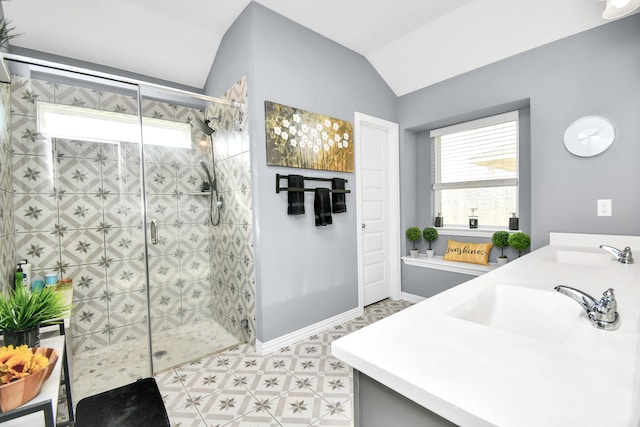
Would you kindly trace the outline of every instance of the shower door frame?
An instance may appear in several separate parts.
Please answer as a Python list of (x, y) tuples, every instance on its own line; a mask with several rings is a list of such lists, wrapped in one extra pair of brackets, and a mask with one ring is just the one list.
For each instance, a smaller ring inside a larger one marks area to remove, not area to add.
[(145, 277), (146, 319), (149, 375), (155, 374), (153, 359), (153, 334), (151, 320), (151, 316), (149, 252), (149, 240), (148, 231), (149, 219), (147, 214), (146, 173), (144, 140), (142, 132), (143, 110), (143, 88), (157, 89), (166, 92), (175, 93), (178, 97), (193, 98), (217, 104), (235, 107), (241, 106), (238, 103), (193, 92), (152, 83), (140, 80), (70, 65), (8, 53), (4, 53), (4, 58), (8, 60), (57, 71), (73, 78), (78, 78), (93, 81), (98, 81), (98, 84), (107, 85), (111, 82), (134, 86), (137, 94), (137, 108), (138, 126), (140, 133), (140, 147), (139, 151), (140, 159), (140, 173), (141, 208), (140, 212), (143, 230), (144, 264)]

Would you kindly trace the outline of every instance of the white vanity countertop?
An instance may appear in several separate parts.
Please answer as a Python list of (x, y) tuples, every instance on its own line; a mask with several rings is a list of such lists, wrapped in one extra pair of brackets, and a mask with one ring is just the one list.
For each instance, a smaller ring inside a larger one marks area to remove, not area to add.
[[(640, 258), (633, 264), (622, 264), (599, 248), (598, 244), (612, 244), (597, 235), (594, 246), (587, 238), (587, 246), (566, 246), (566, 239), (550, 239), (564, 244), (549, 245), (482, 276), (455, 287), (335, 341), (332, 345), (333, 354), (361, 372), (449, 420), (463, 426), (566, 426), (591, 425), (636, 427), (640, 425)], [(614, 288), (622, 325), (615, 331), (603, 331), (592, 326), (584, 310), (573, 300), (554, 291), (555, 285), (565, 285), (580, 289), (599, 300), (606, 288)], [(483, 306), (513, 293), (526, 299), (520, 307), (517, 300), (508, 299), (517, 319), (507, 325), (499, 317), (493, 327), (455, 315), (466, 307)], [(640, 255), (640, 237), (630, 245)], [(495, 300), (487, 303), (487, 295), (494, 295)]]

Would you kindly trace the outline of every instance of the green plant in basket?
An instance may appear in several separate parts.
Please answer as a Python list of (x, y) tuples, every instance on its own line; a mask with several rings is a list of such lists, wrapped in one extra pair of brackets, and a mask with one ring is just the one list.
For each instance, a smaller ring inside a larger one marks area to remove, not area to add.
[(38, 327), (44, 322), (62, 317), (67, 312), (72, 308), (62, 300), (62, 296), (50, 287), (46, 287), (40, 290), (29, 292), (20, 286), (15, 289), (10, 291), (9, 296), (0, 295), (0, 331), (23, 331)]

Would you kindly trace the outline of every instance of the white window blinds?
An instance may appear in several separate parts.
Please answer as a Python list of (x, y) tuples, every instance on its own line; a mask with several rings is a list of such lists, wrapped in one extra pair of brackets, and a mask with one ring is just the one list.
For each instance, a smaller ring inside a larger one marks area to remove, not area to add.
[[(435, 213), (449, 211), (446, 215), (457, 224), (463, 224), (471, 208), (480, 209), (489, 225), (501, 225), (508, 214), (503, 210), (515, 211), (517, 203), (518, 167), (518, 111), (506, 113), (430, 131), (433, 143), (433, 185), (435, 204)], [(497, 189), (505, 186), (504, 192)]]

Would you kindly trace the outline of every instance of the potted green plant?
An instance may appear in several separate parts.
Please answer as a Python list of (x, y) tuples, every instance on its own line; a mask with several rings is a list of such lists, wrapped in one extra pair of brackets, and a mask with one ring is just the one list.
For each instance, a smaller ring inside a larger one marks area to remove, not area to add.
[(7, 47), (10, 40), (18, 36), (15, 34), (11, 34), (15, 27), (10, 27), (10, 22), (4, 18), (0, 18), (0, 49), (3, 49)]
[(509, 246), (509, 239), (510, 233), (504, 230), (500, 230), (495, 232), (492, 237), (492, 241), (495, 246), (501, 248), (501, 256), (497, 257), (497, 261), (498, 265), (505, 265), (508, 261), (508, 257), (504, 255), (504, 248)]
[(410, 253), (412, 257), (417, 257), (418, 255), (418, 250), (416, 247), (416, 242), (420, 240), (422, 236), (421, 230), (417, 227), (411, 227), (406, 230), (406, 236), (409, 241), (413, 242), (413, 249), (410, 249)]
[(12, 34), (12, 32), (15, 28), (10, 26), (10, 22), (4, 18), (0, 18), (0, 82), (7, 83), (11, 83), (10, 73), (4, 61), (4, 56), (3, 52), (7, 52), (9, 45), (9, 41), (19, 35)]
[(425, 227), (422, 233), (423, 238), (427, 241), (429, 246), (426, 252), (428, 258), (432, 258), (435, 256), (435, 252), (431, 247), (431, 242), (435, 240), (438, 236), (438, 231), (433, 227)]
[(53, 287), (46, 287), (40, 290), (28, 291), (23, 286), (19, 286), (15, 289), (10, 291), (8, 296), (0, 295), (0, 328), (4, 336), (4, 345), (12, 344), (16, 346), (26, 344), (30, 347), (39, 347), (39, 327), (44, 322), (60, 318), (72, 308), (62, 300), (61, 294), (57, 293)]
[(521, 251), (526, 249), (530, 246), (531, 242), (530, 236), (523, 232), (517, 232), (510, 235), (508, 239), (509, 245), (518, 251), (518, 255), (521, 256)]

